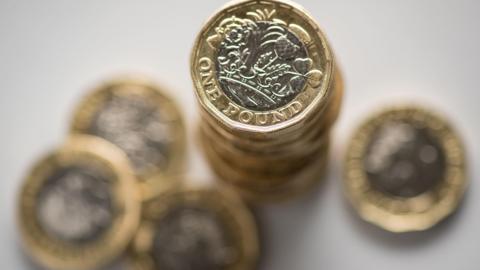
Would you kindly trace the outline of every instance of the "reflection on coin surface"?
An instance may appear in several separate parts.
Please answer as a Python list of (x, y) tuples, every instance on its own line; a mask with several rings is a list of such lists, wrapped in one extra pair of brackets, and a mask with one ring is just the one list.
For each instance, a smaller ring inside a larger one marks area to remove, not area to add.
[(45, 230), (53, 237), (57, 237), (63, 240), (71, 242), (87, 242), (99, 236), (111, 225), (113, 217), (112, 196), (112, 188), (105, 177), (97, 170), (83, 166), (59, 168), (45, 183), (39, 193), (37, 214), (41, 227)]
[(161, 93), (157, 87), (140, 81), (128, 80), (119, 80), (110, 82), (94, 91), (81, 103), (74, 116), (73, 127), (74, 132), (89, 134), (101, 137), (117, 145), (127, 154), (137, 174), (145, 180), (161, 173), (166, 173), (176, 169), (183, 153), (184, 141), (183, 123), (179, 112), (176, 106), (170, 98)]
[(66, 144), (37, 163), (27, 178), (21, 191), (19, 202), (19, 225), (25, 248), (38, 263), (45, 267), (55, 269), (95, 269), (103, 267), (110, 263), (122, 253), (131, 239), (138, 225), (139, 219), (139, 196), (131, 168), (127, 158), (121, 150), (112, 144), (99, 138), (83, 135), (71, 136)]
[(203, 187), (192, 187), (183, 186), (176, 187), (145, 203), (143, 220), (134, 243), (134, 249), (131, 256), (134, 269), (141, 270), (165, 269), (176, 270), (192, 270), (253, 269), (256, 263), (258, 252), (256, 229), (252, 216), (236, 195), (226, 190)]
[(275, 109), (284, 105), (293, 99), (304, 87), (307, 78), (302, 75), (309, 71), (308, 66), (304, 64), (308, 61), (305, 45), (285, 26), (275, 21), (262, 21), (242, 20), (236, 17), (226, 21), (223, 21), (219, 27), (223, 27), (227, 33), (219, 46), (218, 53), (216, 59), (217, 77), (226, 95), (238, 105), (254, 110), (261, 111)]
[(198, 98), (203, 109), (212, 117), (230, 129), (234, 130), (239, 129), (249, 132), (275, 132), (286, 126), (292, 127), (297, 123), (314, 114), (324, 107), (330, 93), (334, 70), (333, 56), (325, 38), (312, 18), (297, 5), (286, 1), (258, 1), (249, 0), (233, 2), (227, 5), (207, 22), (198, 36), (193, 49), (191, 61), (191, 71)]
[(160, 221), (156, 225), (153, 247), (153, 257), (159, 269), (184, 270), (194, 269), (203, 270), (209, 270), (224, 269), (229, 265), (231, 265), (236, 255), (234, 251), (234, 247), (225, 230), (225, 226), (214, 213), (204, 209), (186, 206), (170, 210), (168, 214)]
[(388, 110), (372, 118), (367, 122), (356, 132), (349, 149), (347, 157), (345, 182), (348, 196), (363, 218), (388, 230), (399, 232), (404, 231), (421, 230), (429, 228), (450, 214), (457, 206), (464, 192), (465, 184), (464, 152), (460, 141), (446, 121), (435, 115), (422, 109), (413, 107), (405, 107)]
[(384, 124), (376, 129), (373, 133), (364, 161), (369, 180), (375, 188), (399, 197), (413, 197), (425, 192), (435, 187), (442, 179), (445, 173), (445, 157), (439, 141), (433, 136), (429, 134), (429, 130), (423, 127), (417, 127), (407, 122), (393, 121)]

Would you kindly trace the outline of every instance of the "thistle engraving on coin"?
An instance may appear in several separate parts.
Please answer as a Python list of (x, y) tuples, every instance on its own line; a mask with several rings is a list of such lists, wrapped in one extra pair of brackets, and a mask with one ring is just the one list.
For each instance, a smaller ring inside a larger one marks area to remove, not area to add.
[(405, 122), (390, 122), (381, 126), (374, 132), (365, 157), (364, 163), (367, 174), (371, 184), (377, 189), (395, 196), (404, 197), (411, 197), (416, 196), (433, 188), (444, 176), (446, 164), (445, 159), (444, 152), (439, 143), (425, 128), (417, 127)]
[(157, 225), (153, 245), (152, 253), (156, 266), (160, 269), (183, 270), (197, 269), (200, 270), (216, 270), (225, 269), (228, 265), (232, 264), (235, 257), (234, 247), (227, 237), (224, 226), (215, 214), (209, 211), (195, 207), (180, 207), (171, 210)]
[(162, 113), (160, 109), (142, 96), (130, 95), (112, 95), (105, 103), (103, 108), (99, 110), (91, 123), (90, 130), (90, 134), (95, 134), (112, 142), (124, 150), (133, 164), (135, 171), (142, 173), (150, 169), (158, 167), (164, 169), (168, 166), (170, 151), (170, 146), (173, 140), (173, 132), (168, 121)]
[(53, 175), (47, 182), (40, 192), (37, 206), (37, 210), (38, 219), (42, 228), (50, 235), (55, 238), (72, 243), (81, 243), (96, 239), (100, 235), (111, 225), (114, 215), (113, 210), (111, 188), (104, 178), (97, 172), (85, 167), (72, 167), (68, 168), (64, 168)]
[(234, 16), (224, 19), (215, 29), (216, 34), (210, 36), (207, 40), (216, 51), (216, 75), (223, 92), (238, 105), (256, 111), (265, 111), (280, 108), (291, 101), (304, 90), (306, 83), (314, 88), (321, 84), (322, 71), (312, 68), (314, 62), (308, 55), (306, 45), (296, 33), (301, 33), (304, 40), (310, 39), (306, 31), (298, 25), (290, 25), (275, 17), (276, 9), (259, 10), (247, 12), (245, 19)]

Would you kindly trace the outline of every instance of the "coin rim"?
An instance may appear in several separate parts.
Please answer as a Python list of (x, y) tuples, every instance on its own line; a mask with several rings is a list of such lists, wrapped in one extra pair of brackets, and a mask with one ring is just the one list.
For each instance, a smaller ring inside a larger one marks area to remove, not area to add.
[(167, 104), (175, 113), (175, 122), (173, 131), (175, 139), (171, 145), (170, 158), (166, 169), (163, 170), (158, 167), (143, 174), (138, 174), (134, 171), (138, 179), (148, 188), (157, 184), (160, 179), (165, 179), (169, 176), (179, 174), (184, 168), (184, 164), (186, 153), (186, 131), (183, 116), (176, 101), (163, 91), (164, 86), (146, 77), (138, 75), (128, 75), (115, 77), (101, 83), (88, 92), (76, 107), (72, 115), (72, 119), (69, 132), (71, 134), (84, 134), (96, 136), (92, 134), (85, 131), (86, 126), (90, 123), (93, 116), (98, 109), (103, 104), (105, 96), (116, 91), (127, 89), (125, 85), (131, 85), (142, 88), (142, 92), (141, 97), (146, 91), (164, 101), (158, 103), (159, 107)]
[[(335, 65), (334, 54), (330, 47), (325, 34), (320, 28), (318, 23), (315, 20), (303, 7), (298, 4), (288, 0), (271, 0), (267, 2), (270, 4), (277, 4), (283, 6), (287, 6), (289, 9), (296, 10), (313, 29), (317, 31), (313, 34), (317, 35), (322, 42), (322, 48), (325, 55), (325, 61), (326, 69), (323, 76), (327, 76), (327, 79), (311, 102), (299, 113), (287, 120), (267, 126), (258, 126), (239, 122), (229, 118), (225, 115), (209, 101), (205, 94), (205, 88), (200, 84), (201, 79), (197, 77), (197, 72), (194, 68), (198, 59), (199, 49), (202, 43), (203, 37), (212, 22), (223, 13), (235, 7), (253, 3), (260, 4), (265, 1), (251, 0), (235, 0), (228, 3), (211, 15), (196, 37), (190, 57), (190, 72), (194, 87), (197, 100), (203, 110), (213, 117), (215, 120), (225, 124), (227, 129), (239, 132), (261, 132), (265, 134), (272, 133), (276, 133), (294, 126), (310, 115), (321, 109), (324, 102), (329, 96), (329, 90), (334, 81)], [(226, 95), (226, 100), (231, 100)]]
[[(183, 181), (179, 184), (166, 189), (155, 197), (146, 202), (143, 212), (142, 222), (139, 230), (134, 238), (129, 255), (129, 263), (134, 269), (141, 270), (154, 270), (147, 265), (154, 262), (148, 252), (143, 247), (145, 239), (142, 234), (142, 227), (146, 230), (153, 230), (150, 223), (152, 218), (145, 217), (149, 204), (163, 202), (164, 207), (160, 209), (156, 207), (155, 220), (161, 219), (164, 215), (168, 213), (169, 207), (183, 201), (190, 201), (197, 204), (199, 203), (208, 208), (215, 206), (217, 212), (224, 213), (225, 211), (229, 213), (227, 217), (222, 217), (222, 221), (232, 217), (234, 218), (226, 221), (232, 226), (240, 229), (231, 232), (236, 240), (240, 240), (239, 245), (242, 251), (243, 256), (238, 263), (227, 268), (232, 270), (241, 269), (254, 269), (258, 262), (260, 249), (258, 235), (258, 229), (253, 215), (247, 206), (235, 192), (226, 186), (221, 184), (211, 185), (204, 185), (194, 184), (190, 182)], [(153, 236), (150, 232), (147, 235)]]
[[(63, 146), (52, 151), (37, 162), (26, 177), (19, 194), (17, 212), (17, 222), (24, 250), (39, 264), (53, 269), (91, 269), (107, 265), (120, 256), (127, 246), (138, 226), (140, 214), (140, 197), (131, 167), (127, 158), (122, 151), (112, 144), (100, 138), (87, 135), (72, 135)], [(120, 215), (106, 232), (101, 240), (79, 247), (64, 245), (58, 246), (59, 241), (50, 237), (37, 225), (29, 225), (34, 217), (25, 215), (34, 211), (34, 201), (46, 179), (42, 177), (47, 167), (51, 166), (56, 167), (63, 157), (75, 160), (84, 158), (84, 156), (93, 159), (97, 159), (107, 164), (117, 177), (114, 186), (114, 193), (115, 203), (121, 207)], [(69, 253), (68, 257), (62, 257), (62, 253)], [(45, 246), (52, 247), (46, 250)]]
[[(374, 114), (369, 118), (355, 131), (345, 156), (344, 185), (344, 191), (351, 204), (361, 218), (388, 231), (399, 233), (401, 232), (420, 231), (428, 229), (435, 225), (448, 216), (457, 208), (463, 197), (467, 186), (465, 152), (461, 139), (446, 119), (437, 113), (419, 106), (411, 105), (395, 105)], [(412, 115), (427, 118), (432, 121), (425, 121), (427, 128), (432, 129), (432, 125), (437, 125), (437, 132), (439, 128), (444, 134), (437, 134), (445, 154), (447, 163), (446, 167), (445, 178), (439, 186), (419, 195), (409, 198), (401, 198), (380, 192), (374, 192), (378, 199), (376, 204), (370, 200), (370, 196), (367, 192), (370, 188), (363, 166), (362, 156), (364, 156), (369, 140), (370, 133), (384, 121), (396, 116), (403, 120), (410, 120)], [(396, 213), (383, 202), (388, 202), (405, 209), (417, 202), (430, 203), (427, 207), (416, 211), (412, 209), (403, 213)], [(432, 203), (427, 200), (431, 194), (439, 197), (438, 201)]]

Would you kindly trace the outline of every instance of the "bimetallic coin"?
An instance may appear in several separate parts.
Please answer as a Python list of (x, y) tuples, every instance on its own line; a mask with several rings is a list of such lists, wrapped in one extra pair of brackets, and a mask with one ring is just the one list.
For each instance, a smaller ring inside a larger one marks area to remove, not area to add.
[(159, 179), (158, 175), (164, 175), (174, 172), (178, 172), (182, 164), (184, 156), (185, 138), (183, 121), (180, 112), (171, 98), (160, 92), (160, 88), (148, 82), (137, 79), (112, 80), (96, 89), (84, 99), (75, 112), (71, 132), (94, 135), (103, 138), (117, 145), (127, 154), (139, 179), (147, 181), (154, 179)]
[(136, 188), (132, 170), (126, 157), (120, 149), (101, 139), (84, 135), (72, 136), (67, 144), (49, 155), (36, 164), (24, 183), (19, 199), (19, 226), (25, 248), (38, 263), (52, 269), (98, 269), (113, 261), (124, 251), (138, 226), (140, 212), (139, 205), (140, 198)]
[(131, 256), (131, 261), (134, 269), (141, 270), (166, 269), (175, 270), (188, 270), (192, 269), (205, 270), (255, 269), (258, 253), (258, 245), (257, 234), (254, 220), (246, 207), (234, 194), (224, 188), (216, 189), (204, 187), (197, 187), (177, 186), (145, 203), (142, 223), (135, 239)]
[(373, 117), (359, 128), (355, 134), (347, 154), (345, 184), (347, 193), (353, 204), (363, 218), (385, 229), (396, 232), (412, 231), (428, 229), (450, 214), (458, 205), (463, 195), (466, 184), (465, 173), (465, 155), (460, 140), (446, 121), (436, 115), (421, 108), (409, 107), (391, 109)]
[(237, 132), (247, 132), (251, 137), (258, 135), (262, 137), (277, 136), (277, 132), (285, 132), (289, 129), (299, 128), (298, 122), (303, 122), (326, 106), (326, 102), (333, 79), (334, 67), (333, 56), (325, 38), (314, 21), (303, 9), (292, 3), (285, 1), (256, 1), (250, 0), (235, 2), (226, 6), (209, 20), (201, 31), (195, 43), (191, 59), (191, 72), (200, 104), (205, 111), (228, 129)]

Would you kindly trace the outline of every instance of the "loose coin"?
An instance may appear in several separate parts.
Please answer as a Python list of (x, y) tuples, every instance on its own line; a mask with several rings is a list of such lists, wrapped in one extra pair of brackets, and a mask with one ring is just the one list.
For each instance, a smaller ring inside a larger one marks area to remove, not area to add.
[(410, 106), (389, 109), (372, 117), (360, 127), (354, 136), (347, 153), (345, 177), (345, 187), (350, 200), (362, 218), (387, 230), (397, 232), (424, 230), (433, 226), (453, 212), (457, 207), (463, 196), (466, 185), (465, 168), (465, 155), (461, 141), (448, 122), (435, 114), (424, 109)]
[(141, 225), (133, 244), (131, 256), (131, 262), (134, 270), (144, 270), (163, 269), (178, 270), (197, 269), (214, 270), (243, 269), (241, 270), (255, 269), (258, 257), (258, 243), (256, 226), (251, 214), (236, 194), (225, 188), (204, 187), (180, 185), (171, 189), (145, 203)]
[(117, 147), (99, 138), (82, 135), (75, 135), (64, 146), (45, 157), (36, 164), (27, 177), (20, 194), (18, 218), (20, 231), (25, 248), (39, 264), (52, 269), (97, 269), (109, 264), (124, 251), (138, 226), (140, 213), (139, 198), (132, 170), (127, 158)]
[(185, 135), (184, 126), (180, 111), (172, 99), (162, 92), (160, 87), (141, 79), (129, 78), (110, 81), (97, 88), (84, 99), (75, 111), (71, 128), (73, 133), (89, 134), (106, 139), (120, 147), (128, 156), (139, 180), (148, 181), (156, 181), (163, 175), (168, 175), (180, 171), (184, 160), (185, 142)]

